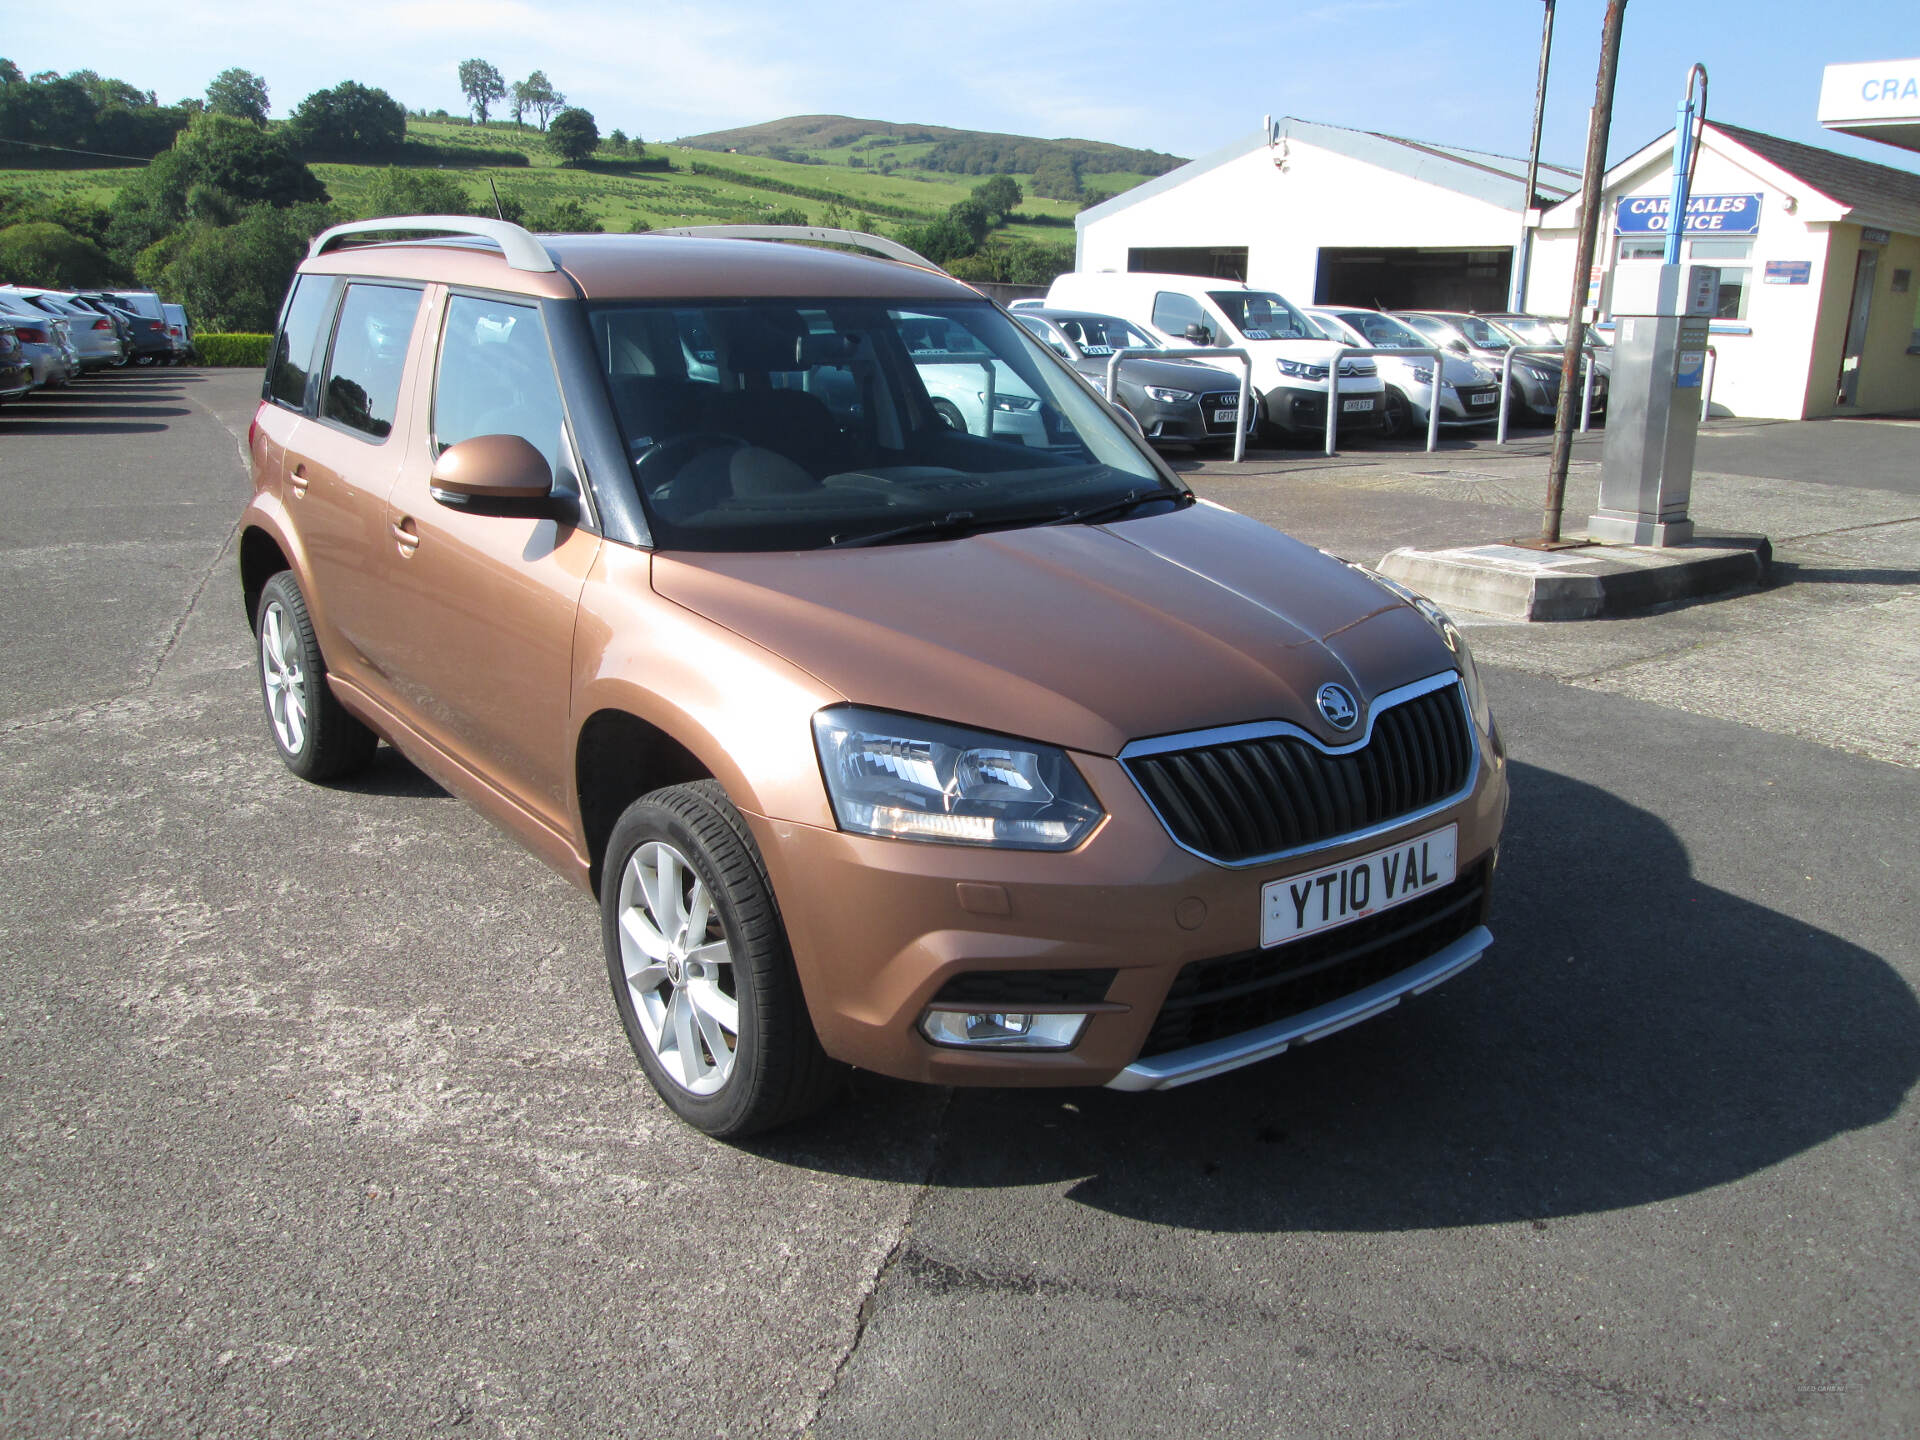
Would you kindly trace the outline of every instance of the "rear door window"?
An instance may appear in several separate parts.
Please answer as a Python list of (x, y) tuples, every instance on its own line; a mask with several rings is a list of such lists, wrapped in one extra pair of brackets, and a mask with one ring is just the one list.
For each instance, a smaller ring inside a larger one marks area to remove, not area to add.
[(377, 442), (389, 436), (395, 416), (403, 371), (422, 292), (417, 289), (378, 284), (354, 283), (347, 286), (339, 311), (322, 397), (321, 416)]
[(284, 312), (267, 372), (267, 399), (294, 411), (305, 408), (308, 380), (318, 341), (330, 311), (335, 282), (331, 276), (299, 276)]

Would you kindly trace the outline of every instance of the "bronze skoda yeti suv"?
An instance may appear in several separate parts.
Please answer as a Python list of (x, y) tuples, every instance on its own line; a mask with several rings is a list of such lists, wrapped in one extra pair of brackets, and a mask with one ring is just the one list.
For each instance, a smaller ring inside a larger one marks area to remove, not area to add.
[(1486, 949), (1489, 886), (1507, 801), (1504, 754), (1466, 645), (1446, 616), (1408, 591), (1193, 495), (1103, 398), (1000, 308), (892, 242), (835, 231), (792, 232), (839, 248), (777, 242), (768, 231), (538, 237), (505, 222), (418, 216), (335, 228), (316, 239), (287, 296), (250, 441), (255, 491), (243, 517), (239, 562), (273, 742), (296, 775), (325, 782), (365, 764), (382, 738), (599, 900), (614, 1004), (641, 1066), (671, 1108), (709, 1134), (740, 1137), (816, 1108), (847, 1065), (940, 1084), (1171, 1087), (1254, 1062), (1377, 1013), (1460, 972)]

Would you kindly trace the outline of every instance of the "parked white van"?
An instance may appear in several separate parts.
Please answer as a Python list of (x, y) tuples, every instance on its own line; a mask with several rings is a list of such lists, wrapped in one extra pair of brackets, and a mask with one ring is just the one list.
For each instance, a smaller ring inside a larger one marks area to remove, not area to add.
[[(1096, 272), (1064, 274), (1053, 280), (1046, 306), (1115, 314), (1149, 331), (1170, 350), (1243, 349), (1253, 358), (1252, 388), (1262, 397), (1261, 423), (1292, 436), (1310, 437), (1325, 433), (1328, 368), (1336, 349), (1300, 311), (1280, 295), (1238, 282), (1175, 274)], [(1339, 428), (1346, 432), (1378, 433), (1384, 410), (1384, 388), (1372, 359), (1354, 358), (1341, 362)], [(1239, 361), (1223, 360), (1220, 367), (1238, 375)]]

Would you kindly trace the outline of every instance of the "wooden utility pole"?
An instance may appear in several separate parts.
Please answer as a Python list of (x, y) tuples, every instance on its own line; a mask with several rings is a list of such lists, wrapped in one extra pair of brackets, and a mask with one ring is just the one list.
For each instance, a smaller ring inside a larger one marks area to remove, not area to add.
[(1595, 101), (1591, 114), (1583, 180), (1579, 231), (1560, 384), (1553, 446), (1541, 539), (1544, 544), (1559, 544), (1571, 445), (1580, 398), (1579, 378), (1585, 339), (1585, 314), (1601, 216), (1601, 201), (1626, 0), (1610, 0), (1605, 14)]

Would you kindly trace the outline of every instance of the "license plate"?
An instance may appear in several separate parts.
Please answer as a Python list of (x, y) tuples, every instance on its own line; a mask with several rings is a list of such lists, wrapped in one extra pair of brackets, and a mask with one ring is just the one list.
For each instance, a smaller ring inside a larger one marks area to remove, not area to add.
[(1489, 391), (1471, 393), (1468, 398), (1470, 404), (1477, 406), (1490, 406), (1496, 403), (1498, 397), (1497, 392)]
[(1218, 409), (1213, 412), (1212, 421), (1216, 424), (1230, 424), (1236, 422), (1238, 415), (1237, 409)]
[(1269, 882), (1262, 887), (1262, 947), (1273, 947), (1383, 911), (1453, 882), (1457, 867), (1457, 825), (1447, 827), (1379, 851), (1307, 874)]
[(1367, 412), (1373, 410), (1374, 402), (1370, 397), (1361, 399), (1349, 399), (1342, 402), (1342, 412)]

